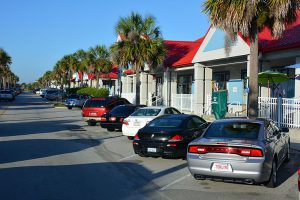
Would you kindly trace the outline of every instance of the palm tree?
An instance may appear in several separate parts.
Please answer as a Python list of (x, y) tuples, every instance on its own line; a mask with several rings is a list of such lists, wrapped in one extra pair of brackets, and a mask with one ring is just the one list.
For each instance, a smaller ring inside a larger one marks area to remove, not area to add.
[(77, 72), (78, 72), (79, 67), (79, 63), (77, 57), (76, 58), (75, 54), (65, 55), (65, 60), (68, 66), (69, 72), (68, 77), (69, 83), (68, 81), (69, 87), (69, 89), (71, 84), (70, 81), (72, 79), (72, 75)]
[(116, 27), (116, 33), (124, 36), (124, 39), (113, 44), (110, 49), (112, 53), (112, 58), (113, 62), (123, 67), (128, 68), (128, 66), (132, 66), (133, 70), (135, 71), (136, 77), (136, 104), (140, 104), (140, 72), (142, 67), (146, 64), (148, 64), (150, 68), (154, 68), (162, 64), (166, 54), (163, 41), (161, 37), (160, 29), (155, 24), (154, 17), (150, 16), (143, 17), (137, 13), (131, 13), (131, 15), (127, 17), (121, 17)]
[(83, 86), (83, 76), (86, 72), (87, 73), (89, 67), (89, 63), (88, 54), (87, 52), (81, 49), (77, 51), (76, 51), (74, 55), (75, 55), (75, 56), (78, 61), (78, 72), (82, 73), (82, 78), (81, 83)]
[(12, 62), (12, 59), (11, 58), (4, 49), (0, 48), (0, 76), (2, 77), (3, 87), (5, 90), (6, 88), (6, 78), (10, 70), (10, 68), (9, 67)]
[(99, 88), (99, 78), (101, 73), (108, 73), (111, 71), (112, 65), (110, 58), (109, 52), (105, 46), (98, 45), (93, 48), (90, 48), (89, 52), (92, 56), (92, 71), (96, 76), (96, 88)]
[(239, 32), (245, 37), (250, 37), (250, 63), (249, 92), (248, 113), (249, 117), (258, 117), (258, 34), (263, 28), (267, 27), (271, 30), (273, 37), (280, 37), (288, 24), (295, 22), (297, 15), (297, 11), (300, 6), (300, 0), (257, 0), (253, 1), (245, 0), (235, 0), (231, 1), (217, 0), (206, 0), (203, 5), (203, 11), (208, 15), (212, 25), (220, 28), (226, 32), (233, 40)]

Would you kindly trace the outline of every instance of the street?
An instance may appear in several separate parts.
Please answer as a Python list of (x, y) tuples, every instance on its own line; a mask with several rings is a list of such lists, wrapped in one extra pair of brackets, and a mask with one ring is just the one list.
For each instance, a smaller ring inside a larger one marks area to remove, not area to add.
[(279, 187), (271, 189), (260, 185), (252, 185), (207, 181), (197, 181), (190, 174), (187, 168), (186, 160), (180, 159), (168, 159), (145, 157), (140, 157), (134, 154), (131, 141), (124, 137), (120, 131), (108, 132), (99, 126), (91, 127), (82, 121), (81, 113), (79, 109), (68, 110), (64, 108), (55, 108), (43, 99), (30, 93), (23, 93), (17, 97), (14, 102), (0, 102), (0, 200), (63, 200), (130, 199), (215, 199), (228, 199), (232, 200), (239, 199), (263, 199), (267, 200), (298, 199), (297, 179), (298, 180), (297, 170), (300, 164), (300, 136), (295, 137), (300, 131), (291, 130), (291, 158), (290, 162), (280, 167), (279, 174)]

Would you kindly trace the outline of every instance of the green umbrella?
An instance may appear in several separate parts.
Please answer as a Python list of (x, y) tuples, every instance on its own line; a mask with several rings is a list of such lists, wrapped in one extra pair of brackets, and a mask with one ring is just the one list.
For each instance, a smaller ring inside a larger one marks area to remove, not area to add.
[[(272, 71), (268, 70), (269, 71), (265, 71), (258, 74), (258, 83), (267, 84), (268, 84), (268, 89), (270, 84), (274, 84), (284, 82), (290, 80), (290, 79), (286, 74)], [(269, 95), (270, 97), (270, 94)]]

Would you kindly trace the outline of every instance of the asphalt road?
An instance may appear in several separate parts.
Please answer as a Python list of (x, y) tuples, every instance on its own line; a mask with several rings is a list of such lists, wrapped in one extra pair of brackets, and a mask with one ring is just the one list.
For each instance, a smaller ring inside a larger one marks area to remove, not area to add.
[(269, 200), (298, 199), (297, 178), (296, 170), (300, 164), (300, 140), (292, 140), (291, 161), (281, 167), (279, 174), (280, 184), (277, 188), (272, 189), (261, 186), (208, 181), (196, 181), (190, 174), (185, 160), (179, 159), (144, 158), (134, 155), (131, 142), (119, 132), (108, 132), (98, 126), (89, 128), (82, 120), (78, 109), (69, 110), (58, 108), (54, 108), (41, 98), (29, 93), (23, 93), (13, 102), (0, 102), (0, 200), (80, 200), (113, 199), (196, 199), (215, 200), (220, 199), (224, 200), (228, 199), (232, 200), (263, 199)]

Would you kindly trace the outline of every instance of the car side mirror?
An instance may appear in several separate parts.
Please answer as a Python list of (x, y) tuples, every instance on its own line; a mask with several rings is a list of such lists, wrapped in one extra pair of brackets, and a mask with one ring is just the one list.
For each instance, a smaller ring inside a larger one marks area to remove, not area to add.
[(280, 131), (285, 133), (289, 132), (289, 128), (285, 127), (281, 127), (280, 130)]

